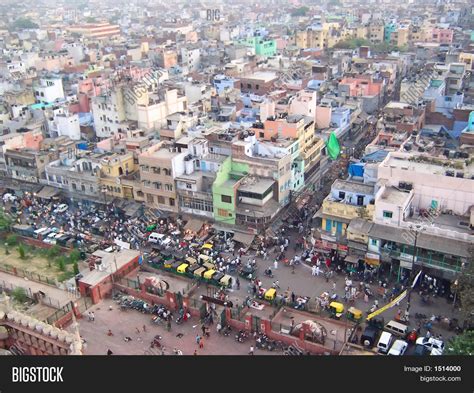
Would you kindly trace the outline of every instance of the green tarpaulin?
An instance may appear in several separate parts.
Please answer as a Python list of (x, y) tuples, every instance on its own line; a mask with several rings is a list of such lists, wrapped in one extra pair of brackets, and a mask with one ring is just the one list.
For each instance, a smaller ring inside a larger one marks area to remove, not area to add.
[(339, 142), (334, 132), (332, 132), (328, 140), (326, 145), (329, 156), (332, 160), (336, 160), (338, 157), (340, 153), (340, 147)]

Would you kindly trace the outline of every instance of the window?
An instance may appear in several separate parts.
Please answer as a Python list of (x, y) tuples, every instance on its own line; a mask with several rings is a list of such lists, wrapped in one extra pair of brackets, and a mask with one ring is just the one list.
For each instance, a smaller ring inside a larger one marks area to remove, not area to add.
[(264, 138), (264, 132), (259, 132), (259, 136), (260, 138)]
[(391, 211), (383, 211), (383, 217), (386, 218), (392, 218), (393, 214)]
[(148, 203), (152, 203), (154, 202), (154, 198), (153, 195), (149, 194), (147, 194), (147, 201)]
[(221, 197), (221, 201), (227, 203), (232, 203), (232, 200), (231, 196), (223, 195)]
[(158, 196), (158, 203), (163, 204), (165, 203), (165, 200), (163, 196)]
[(188, 183), (186, 183), (186, 188), (188, 189), (192, 189), (192, 184)]
[(341, 191), (339, 191), (339, 197), (340, 199), (344, 199), (345, 197), (345, 192)]
[(165, 184), (165, 190), (168, 191), (173, 191), (173, 186), (170, 184)]
[(372, 246), (376, 246), (377, 244), (377, 240), (375, 239), (371, 239), (371, 244)]
[(169, 202), (170, 206), (175, 206), (175, 199), (173, 198), (169, 198)]

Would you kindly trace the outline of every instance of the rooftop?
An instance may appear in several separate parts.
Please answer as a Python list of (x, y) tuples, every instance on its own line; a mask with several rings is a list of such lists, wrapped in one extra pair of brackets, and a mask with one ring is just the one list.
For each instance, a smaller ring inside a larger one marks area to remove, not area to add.
[(336, 179), (331, 188), (334, 189), (357, 193), (370, 195), (374, 193), (374, 185), (364, 184), (364, 183), (346, 180)]
[(239, 191), (250, 192), (260, 194), (262, 194), (269, 189), (273, 185), (274, 181), (273, 179), (254, 177), (250, 176), (243, 179), (238, 189)]
[(386, 187), (386, 188), (381, 196), (381, 198), (385, 202), (390, 203), (396, 205), (403, 205), (410, 196), (410, 193), (399, 190), (394, 187)]

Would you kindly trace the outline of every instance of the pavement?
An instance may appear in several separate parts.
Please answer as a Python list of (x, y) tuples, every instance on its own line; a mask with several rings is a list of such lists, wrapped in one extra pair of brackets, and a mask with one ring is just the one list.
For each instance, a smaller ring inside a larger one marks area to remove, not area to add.
[[(165, 326), (153, 324), (151, 321), (152, 315), (144, 314), (132, 309), (122, 311), (113, 300), (108, 299), (88, 309), (95, 313), (95, 322), (88, 321), (87, 315), (77, 322), (81, 337), (86, 340), (84, 355), (105, 355), (109, 349), (116, 355), (163, 355), (160, 348), (150, 348), (150, 344), (155, 335), (162, 335), (161, 343), (164, 348), (165, 355), (172, 355), (174, 347), (181, 350), (184, 355), (193, 355), (196, 349), (198, 355), (248, 355), (251, 346), (256, 342), (250, 338), (245, 343), (240, 343), (235, 340), (236, 330), (232, 331), (229, 337), (217, 334), (215, 324), (210, 326), (210, 338), (204, 338), (204, 345), (202, 349), (196, 344), (196, 334), (202, 336), (201, 325), (197, 317), (193, 317), (181, 325), (172, 324), (171, 332), (167, 331)], [(255, 355), (281, 355), (281, 352), (272, 352), (255, 349)], [(71, 332), (76, 328), (72, 325), (66, 329)], [(113, 336), (106, 335), (109, 329), (113, 332)], [(124, 337), (131, 337), (131, 341), (125, 342)], [(108, 310), (111, 304), (113, 310)]]
[(48, 297), (51, 299), (51, 302), (54, 307), (62, 307), (68, 303), (72, 300), (76, 299), (75, 295), (63, 290), (48, 285), (33, 281), (29, 280), (25, 278), (13, 275), (0, 271), (0, 286), (5, 286), (9, 288), (14, 287), (21, 287), (31, 294), (41, 291)]

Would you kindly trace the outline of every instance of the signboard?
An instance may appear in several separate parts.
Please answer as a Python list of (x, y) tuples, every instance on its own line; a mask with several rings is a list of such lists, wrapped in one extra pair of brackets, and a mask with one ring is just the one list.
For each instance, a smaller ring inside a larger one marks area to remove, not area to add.
[(367, 252), (365, 258), (365, 262), (370, 265), (376, 266), (380, 265), (380, 255)]
[(413, 263), (410, 261), (405, 261), (401, 260), (400, 263), (400, 267), (407, 269), (410, 269), (411, 270), (413, 266)]

